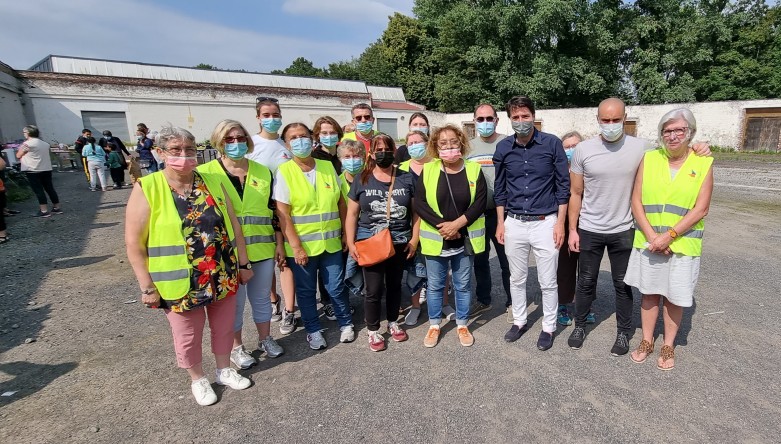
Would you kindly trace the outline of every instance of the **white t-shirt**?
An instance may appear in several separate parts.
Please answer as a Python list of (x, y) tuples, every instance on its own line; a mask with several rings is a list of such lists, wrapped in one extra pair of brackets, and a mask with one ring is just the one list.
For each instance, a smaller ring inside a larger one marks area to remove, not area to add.
[(258, 133), (251, 137), (254, 144), (253, 152), (246, 155), (245, 157), (269, 168), (272, 173), (275, 173), (281, 164), (292, 159), (293, 155), (286, 147), (280, 138), (273, 140), (262, 138)]
[[(276, 172), (274, 177), (273, 196), (273, 200), (290, 205), (290, 190), (281, 172)], [(302, 171), (306, 178), (316, 190), (316, 167), (313, 167), (311, 171), (307, 172)], [(341, 179), (336, 175), (337, 187), (341, 187)]]
[[(52, 170), (52, 166), (50, 154), (50, 145), (38, 138), (30, 138), (24, 142), (28, 150), (26, 154), (20, 159), (21, 167), (21, 171), (34, 172), (43, 172)], [(21, 147), (18, 149), (25, 149)]]
[(633, 221), (631, 210), (631, 195), (636, 172), (645, 152), (656, 148), (651, 142), (630, 136), (625, 136), (617, 142), (608, 143), (598, 136), (579, 143), (576, 147), (572, 157), (571, 172), (583, 176), (584, 186), (579, 222), (579, 228), (591, 232), (603, 234), (619, 233), (631, 229)]

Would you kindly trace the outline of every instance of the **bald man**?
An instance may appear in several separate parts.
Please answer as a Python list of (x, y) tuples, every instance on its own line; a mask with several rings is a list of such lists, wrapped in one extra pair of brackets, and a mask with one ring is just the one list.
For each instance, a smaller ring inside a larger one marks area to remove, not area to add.
[[(633, 222), (630, 200), (636, 171), (646, 151), (654, 149), (656, 144), (624, 134), (624, 125), (626, 114), (624, 101), (616, 98), (609, 98), (599, 103), (597, 121), (600, 127), (600, 136), (579, 143), (572, 157), (570, 173), (571, 193), (568, 209), (568, 243), (570, 251), (579, 252), (578, 276), (575, 300), (575, 328), (568, 340), (568, 345), (575, 350), (582, 348), (586, 335), (585, 326), (592, 304), (596, 297), (597, 280), (604, 251), (607, 250), (615, 293), (617, 336), (611, 351), (612, 356), (625, 355), (629, 349), (629, 336), (633, 330), (632, 319), (633, 300), (631, 288), (623, 282), (634, 238)], [(699, 143), (692, 146), (697, 155), (709, 155), (710, 151), (707, 144)]]

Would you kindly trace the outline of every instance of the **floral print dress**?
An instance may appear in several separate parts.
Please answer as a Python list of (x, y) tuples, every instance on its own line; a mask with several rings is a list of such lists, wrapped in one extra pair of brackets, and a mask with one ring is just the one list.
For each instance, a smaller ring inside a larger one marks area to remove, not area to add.
[(199, 174), (195, 171), (192, 191), (189, 196), (182, 196), (171, 187), (171, 190), (177, 209), (182, 220), (182, 228), (188, 247), (188, 258), (193, 267), (191, 278), (190, 291), (182, 299), (163, 301), (169, 309), (178, 313), (211, 303), (236, 294), (239, 285), (236, 253), (230, 241), (225, 224), (230, 223), (229, 219), (224, 219), (221, 211)]

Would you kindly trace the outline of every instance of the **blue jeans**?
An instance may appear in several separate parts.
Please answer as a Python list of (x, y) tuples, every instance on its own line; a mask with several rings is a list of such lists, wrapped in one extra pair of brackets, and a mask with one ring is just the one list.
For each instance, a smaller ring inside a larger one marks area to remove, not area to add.
[(430, 325), (439, 325), (441, 321), (443, 300), (446, 280), (449, 267), (452, 271), (452, 283), (455, 295), (456, 325), (467, 325), (471, 298), (471, 283), (473, 256), (466, 256), (463, 252), (449, 257), (425, 256), (428, 277), (427, 282), (427, 306)]
[(294, 258), (287, 258), (287, 263), (293, 273), (298, 304), (305, 329), (310, 334), (321, 330), (316, 301), (318, 271), (329, 294), (340, 328), (352, 326), (348, 294), (344, 282), (344, 265), (342, 251), (332, 253), (325, 252), (316, 256), (310, 256), (306, 266), (296, 265)]

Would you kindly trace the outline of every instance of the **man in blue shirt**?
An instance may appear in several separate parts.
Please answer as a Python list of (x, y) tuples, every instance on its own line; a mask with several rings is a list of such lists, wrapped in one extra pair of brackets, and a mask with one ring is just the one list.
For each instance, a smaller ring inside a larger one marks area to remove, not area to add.
[(528, 272), (528, 261), (530, 252), (534, 251), (537, 267), (538, 279), (542, 293), (543, 313), (542, 330), (536, 346), (542, 351), (552, 347), (558, 303), (557, 267), (559, 250), (564, 238), (564, 224), (566, 216), (570, 185), (567, 158), (561, 142), (556, 136), (538, 131), (534, 126), (535, 107), (529, 97), (517, 96), (507, 101), (506, 110), (515, 134), (507, 137), (498, 143), (493, 159), (496, 174), (494, 196), (498, 219), (496, 235), (498, 241), (504, 245), (510, 267), (513, 325), (504, 337), (507, 342), (514, 342), (528, 330), (527, 319), (526, 282)]

